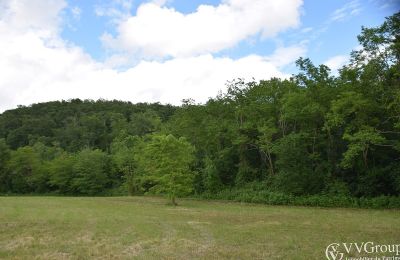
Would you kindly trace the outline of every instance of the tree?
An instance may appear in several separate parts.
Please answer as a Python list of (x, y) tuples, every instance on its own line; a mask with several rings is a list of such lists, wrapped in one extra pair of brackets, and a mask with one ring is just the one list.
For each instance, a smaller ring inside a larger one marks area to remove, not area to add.
[(263, 155), (263, 159), (268, 162), (268, 166), (270, 175), (275, 175), (274, 170), (274, 166), (272, 156), (272, 152), (274, 147), (273, 138), (273, 137), (278, 131), (272, 123), (270, 123), (260, 127), (259, 128), (260, 135), (258, 145), (259, 145)]
[(74, 194), (77, 190), (72, 187), (72, 183), (75, 176), (74, 168), (75, 160), (75, 156), (71, 154), (64, 152), (52, 160), (49, 164), (50, 178), (49, 183), (52, 188), (58, 192), (62, 194)]
[(149, 110), (144, 111), (146, 112), (140, 113), (136, 113), (131, 116), (130, 121), (128, 128), (129, 129), (129, 133), (133, 135), (143, 136), (143, 135), (151, 133), (157, 130), (159, 130), (161, 124), (161, 120), (157, 114), (153, 111)]
[(10, 182), (9, 177), (7, 173), (7, 166), (6, 166), (10, 158), (10, 150), (4, 139), (0, 139), (0, 192), (6, 192), (10, 189), (9, 180)]
[(118, 169), (124, 176), (125, 182), (127, 186), (129, 195), (133, 195), (139, 191), (139, 182), (138, 177), (136, 173), (136, 167), (135, 152), (137, 149), (137, 147), (140, 143), (140, 138), (136, 136), (126, 136), (122, 135), (114, 140), (111, 146), (112, 157)]
[(206, 157), (204, 161), (205, 166), (202, 173), (203, 173), (203, 184), (206, 191), (212, 192), (216, 192), (222, 188), (222, 183), (219, 177), (217, 169), (213, 161), (208, 157)]
[(72, 181), (72, 186), (78, 193), (90, 195), (98, 194), (104, 190), (109, 187), (110, 181), (109, 175), (111, 175), (112, 171), (111, 164), (109, 156), (100, 150), (96, 149), (97, 150), (84, 149), (76, 155), (75, 162), (73, 168), (74, 174), (74, 178)]
[(347, 133), (346, 132), (342, 138), (350, 142), (348, 146), (348, 150), (343, 154), (344, 157), (342, 163), (343, 167), (351, 167), (353, 162), (361, 153), (363, 160), (364, 165), (367, 169), (368, 165), (368, 154), (369, 150), (373, 148), (374, 145), (381, 145), (385, 142), (385, 138), (380, 135), (376, 130), (370, 127), (365, 127), (361, 130), (352, 135)]
[(172, 204), (177, 206), (176, 197), (177, 197), (189, 194), (193, 189), (193, 185), (194, 173), (190, 167), (194, 160), (194, 147), (183, 138), (177, 138), (172, 135), (153, 135), (150, 139), (144, 146), (143, 150), (137, 154), (138, 167), (143, 179), (155, 183), (150, 189), (151, 192), (167, 194)]
[(29, 146), (25, 146), (27, 147), (22, 147), (15, 151), (11, 152), (11, 157), (7, 165), (10, 176), (11, 191), (18, 193), (27, 193), (31, 192), (40, 191), (46, 185), (47, 181), (47, 177), (42, 166), (43, 165), (40, 159), (39, 154), (35, 152), (33, 148)]

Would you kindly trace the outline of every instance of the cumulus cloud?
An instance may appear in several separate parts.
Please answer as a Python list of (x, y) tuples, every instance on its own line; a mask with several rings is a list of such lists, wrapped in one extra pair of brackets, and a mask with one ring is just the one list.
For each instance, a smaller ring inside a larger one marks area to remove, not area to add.
[(102, 38), (105, 45), (117, 49), (141, 54), (146, 57), (178, 57), (198, 55), (208, 53), (214, 53), (234, 46), (241, 41), (250, 37), (260, 35), (264, 38), (274, 36), (279, 32), (299, 25), (300, 11), (302, 0), (282, 0), (278, 1), (268, 0), (225, 0), (217, 6), (200, 5), (195, 12), (187, 14), (181, 13), (172, 8), (161, 5), (159, 3), (151, 2), (140, 5), (135, 15), (123, 20), (118, 27), (118, 35), (114, 37), (106, 33)]
[(286, 47), (281, 47), (277, 48), (271, 56), (267, 57), (267, 60), (273, 64), (278, 67), (283, 67), (292, 63), (297, 59), (300, 57), (305, 55), (307, 50), (306, 47), (305, 43), (301, 43), (298, 45), (294, 45)]
[[(0, 70), (2, 74), (0, 78), (0, 112), (17, 106), (46, 101), (74, 98), (85, 98), (96, 99), (101, 98), (127, 100), (135, 102), (157, 102), (179, 104), (183, 98), (193, 98), (199, 102), (206, 101), (208, 97), (214, 96), (223, 88), (226, 81), (239, 77), (247, 79), (267, 79), (271, 77), (288, 77), (279, 70), (294, 60), (305, 51), (304, 46), (287, 46), (279, 48), (270, 56), (251, 55), (236, 59), (225, 57), (216, 57), (209, 53), (193, 56), (183, 56), (167, 60), (139, 61), (133, 66), (123, 71), (113, 69), (108, 63), (95, 61), (79, 47), (66, 42), (59, 35), (61, 22), (59, 13), (67, 6), (63, 0), (44, 0), (39, 2), (43, 4), (40, 8), (28, 0), (22, 1), (10, 0), (0, 6)], [(124, 62), (115, 57), (114, 63)]]
[(329, 67), (333, 72), (337, 71), (339, 69), (347, 63), (348, 63), (349, 59), (349, 56), (345, 55), (339, 55), (332, 57), (325, 61), (324, 64), (325, 65)]
[(0, 6), (0, 26), (6, 26), (17, 32), (33, 31), (42, 36), (50, 36), (58, 31), (61, 20), (58, 14), (61, 10), (67, 6), (66, 1), (56, 0), (30, 1), (29, 0), (3, 0)]
[[(200, 102), (206, 101), (208, 97), (214, 96), (224, 87), (224, 83), (228, 80), (239, 77), (251, 80), (252, 78), (261, 79), (273, 77), (286, 77), (274, 63), (275, 58), (252, 55), (240, 59), (216, 58), (209, 54), (193, 57), (177, 58), (162, 62), (156, 61), (142, 61), (137, 65), (125, 71), (121, 72), (108, 68), (103, 64), (94, 61), (78, 48), (74, 47), (65, 47), (49, 48), (40, 40), (29, 34), (24, 40), (34, 43), (22, 53), (19, 45), (7, 46), (8, 54), (1, 53), (4, 62), (0, 63), (0, 68), (6, 76), (0, 79), (0, 89), (2, 94), (0, 98), (0, 111), (21, 104), (26, 105), (35, 102), (73, 98), (87, 98), (96, 99), (101, 98), (127, 100), (135, 102), (150, 102), (159, 101), (165, 103), (179, 104), (182, 99), (191, 97)], [(287, 63), (280, 61), (277, 63), (282, 64)], [(5, 47), (1, 43), (0, 48)]]

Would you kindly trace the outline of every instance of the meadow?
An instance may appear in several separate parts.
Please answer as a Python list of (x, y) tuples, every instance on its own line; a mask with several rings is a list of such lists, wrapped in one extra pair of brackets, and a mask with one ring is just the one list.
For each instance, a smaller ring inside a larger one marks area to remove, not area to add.
[(155, 197), (22, 197), (0, 197), (0, 259), (7, 259), (206, 259), (325, 259), (325, 247), (334, 242), (353, 242), (372, 241), (383, 244), (399, 243), (400, 225), (400, 210), (386, 210), (296, 207), (259, 205), (233, 202), (194, 200), (178, 200), (179, 206), (166, 205), (166, 199)]

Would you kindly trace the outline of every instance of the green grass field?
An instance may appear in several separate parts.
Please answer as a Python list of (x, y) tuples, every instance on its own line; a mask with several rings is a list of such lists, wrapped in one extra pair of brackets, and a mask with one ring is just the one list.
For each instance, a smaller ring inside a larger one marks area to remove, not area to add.
[(330, 209), (298, 207), (271, 206), (235, 203), (188, 200), (179, 200), (180, 206), (175, 207), (166, 205), (166, 201), (162, 198), (144, 197), (0, 197), (0, 258), (5, 259), (133, 259), (295, 259), (325, 259), (325, 249), (328, 244), (335, 242), (352, 242), (373, 241), (377, 243), (398, 243), (400, 236), (400, 210)]

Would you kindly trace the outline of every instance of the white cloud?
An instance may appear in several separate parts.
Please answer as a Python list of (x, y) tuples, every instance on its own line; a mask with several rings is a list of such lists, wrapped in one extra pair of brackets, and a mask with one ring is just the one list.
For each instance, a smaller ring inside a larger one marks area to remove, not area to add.
[(329, 67), (334, 73), (344, 65), (349, 62), (349, 56), (345, 55), (339, 55), (332, 57), (325, 61), (323, 64)]
[[(151, 61), (143, 61), (134, 67), (122, 72), (108, 68), (103, 64), (95, 62), (78, 48), (65, 46), (54, 48), (47, 47), (44, 42), (33, 35), (25, 35), (18, 38), (7, 46), (0, 42), (0, 48), (8, 51), (0, 53), (1, 58), (0, 69), (6, 75), (0, 78), (0, 111), (21, 104), (26, 105), (37, 102), (74, 98), (87, 98), (96, 99), (101, 98), (127, 100), (135, 102), (150, 102), (159, 101), (165, 103), (179, 104), (182, 99), (191, 97), (200, 102), (206, 101), (208, 97), (214, 96), (224, 87), (224, 83), (228, 80), (240, 77), (250, 80), (254, 78), (259, 79), (288, 76), (280, 72), (275, 64), (276, 59), (254, 55), (235, 60), (228, 58), (216, 58), (209, 54), (195, 57), (178, 58), (163, 62)], [(30, 42), (29, 48), (24, 42)], [(287, 62), (278, 61), (279, 65)]]
[(297, 59), (300, 57), (305, 55), (307, 50), (306, 49), (305, 43), (300, 43), (299, 45), (295, 45), (287, 47), (281, 47), (276, 49), (272, 55), (267, 58), (267, 60), (273, 64), (278, 67), (283, 67), (292, 63)]
[(106, 1), (106, 3), (99, 4), (95, 6), (94, 13), (98, 16), (104, 16), (109, 17), (111, 18), (111, 22), (115, 24), (119, 23), (123, 20), (128, 18), (130, 16), (130, 12), (133, 6), (133, 0), (112, 0), (110, 1)]
[(57, 33), (61, 20), (59, 16), (59, 11), (66, 7), (68, 5), (62, 0), (45, 0), (41, 1), (21, 0), (2, 0), (2, 6), (0, 6), (0, 26), (6, 26), (10, 28), (15, 32), (20, 32), (33, 31), (37, 34), (39, 34), (43, 37), (49, 37)]
[(167, 3), (172, 1), (168, 0), (152, 0), (151, 2), (159, 6), (163, 6), (167, 4)]
[(118, 35), (114, 37), (107, 33), (103, 37), (104, 44), (115, 49), (127, 51), (149, 57), (163, 57), (167, 56), (178, 57), (183, 57), (216, 52), (232, 47), (241, 41), (260, 34), (263, 38), (275, 36), (278, 32), (299, 26), (300, 10), (303, 0), (282, 0), (278, 1), (268, 0), (225, 0), (217, 6), (205, 5), (200, 5), (195, 12), (188, 14), (183, 14), (171, 8), (150, 2), (140, 5), (135, 16), (130, 17), (122, 21), (118, 27)]
[(361, 5), (359, 2), (359, 0), (354, 0), (347, 3), (343, 6), (341, 8), (337, 9), (332, 13), (331, 17), (331, 21), (343, 21), (353, 16), (354, 16), (358, 15), (361, 11)]
[(74, 19), (79, 20), (81, 16), (82, 12), (82, 11), (79, 7), (75, 6), (71, 8), (71, 12)]
[(10, 0), (2, 8), (7, 12), (1, 12), (0, 21), (0, 68), (2, 75), (0, 79), (0, 112), (15, 107), (19, 104), (26, 105), (33, 103), (55, 100), (74, 98), (85, 98), (96, 99), (101, 98), (127, 100), (135, 102), (158, 102), (178, 104), (184, 98), (193, 98), (200, 102), (206, 101), (208, 97), (215, 96), (219, 90), (224, 89), (225, 81), (240, 77), (247, 79), (267, 79), (271, 77), (288, 77), (280, 71), (280, 67), (287, 65), (305, 52), (304, 46), (289, 46), (278, 48), (275, 53), (267, 57), (251, 55), (238, 59), (233, 59), (225, 57), (215, 57), (209, 53), (190, 57), (179, 57), (164, 61), (138, 61), (136, 65), (124, 71), (116, 70), (109, 66), (125, 62), (121, 56), (116, 56), (107, 63), (103, 63), (95, 61), (79, 47), (69, 44), (62, 40), (59, 35), (59, 14), (66, 5), (64, 1), (48, 0), (49, 5), (39, 8), (28, 1), (20, 1)]
[(301, 33), (308, 33), (312, 31), (314, 29), (311, 27), (305, 27), (307, 28), (303, 28), (301, 31)]

